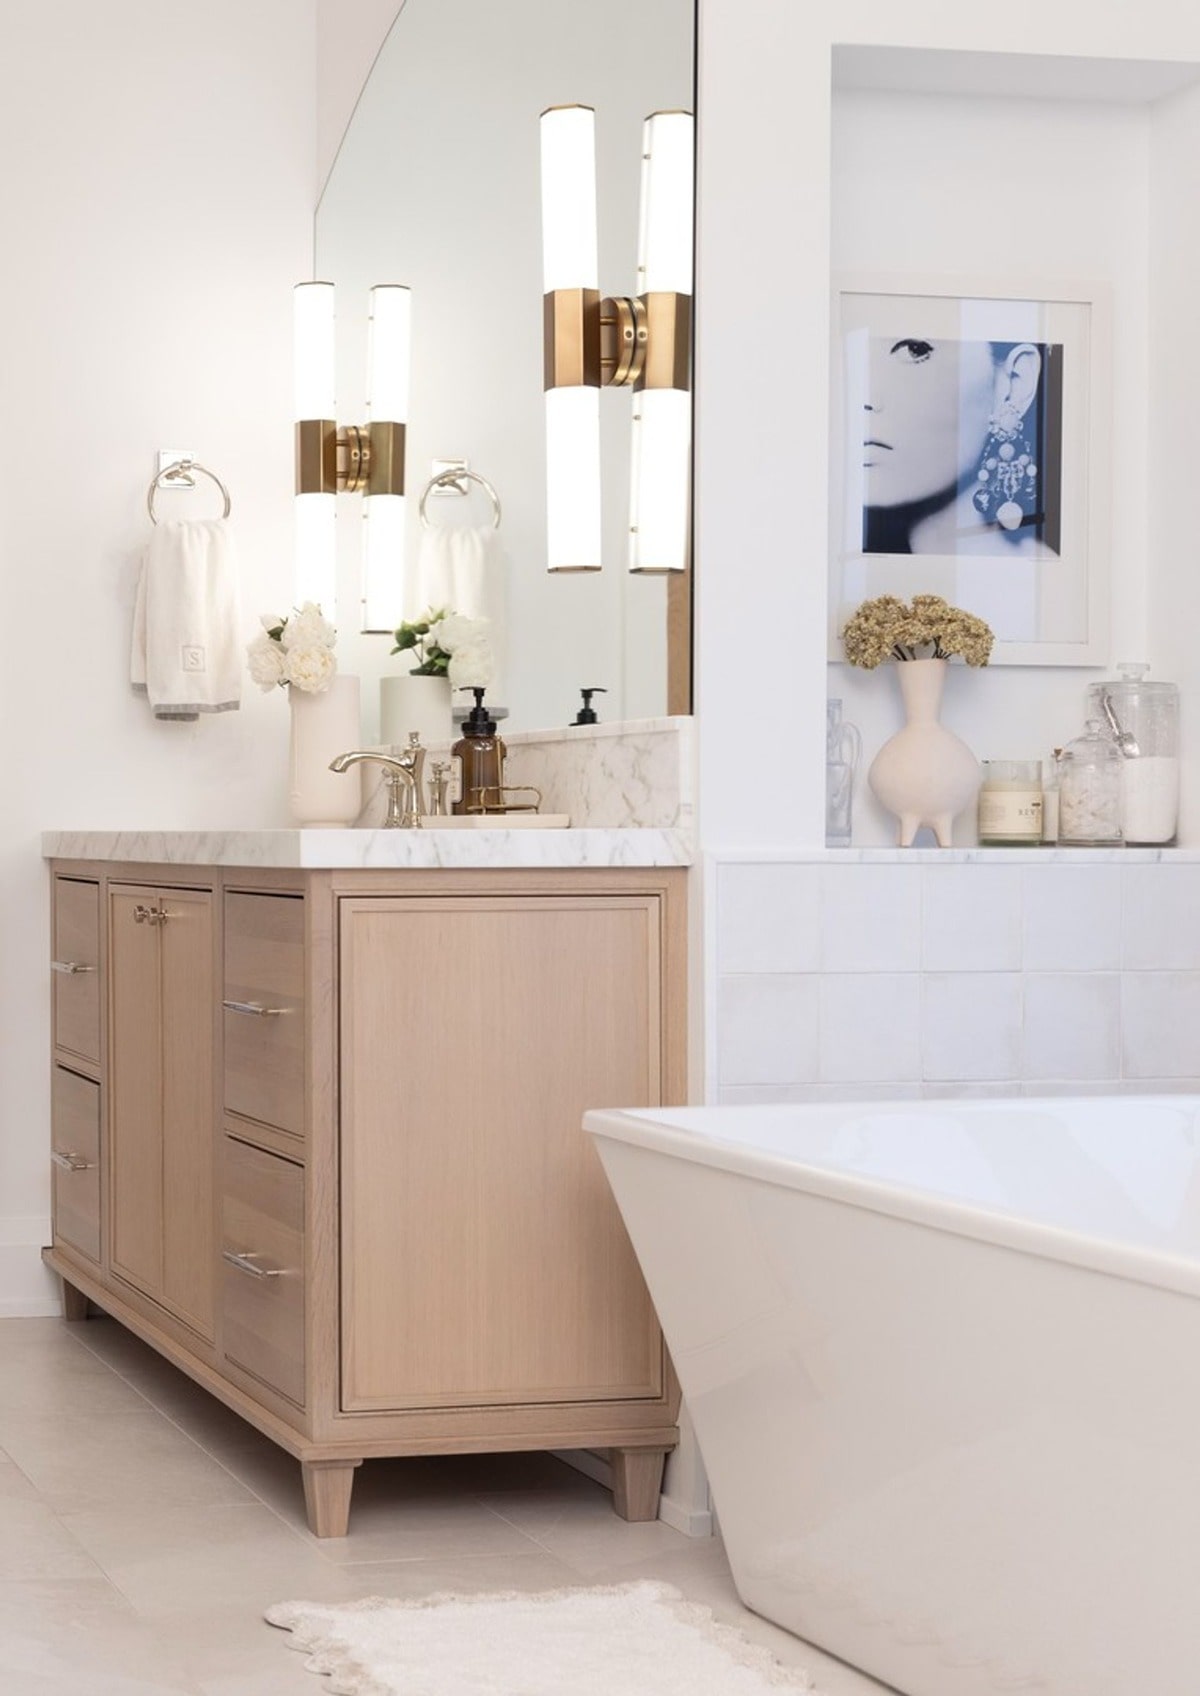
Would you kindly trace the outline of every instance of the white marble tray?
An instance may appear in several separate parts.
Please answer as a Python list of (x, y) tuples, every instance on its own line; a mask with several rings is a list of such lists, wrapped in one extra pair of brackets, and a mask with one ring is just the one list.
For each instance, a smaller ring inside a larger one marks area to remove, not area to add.
[(510, 813), (493, 813), (469, 815), (428, 816), (421, 818), (421, 828), (427, 830), (460, 829), (564, 829), (570, 826), (570, 814)]

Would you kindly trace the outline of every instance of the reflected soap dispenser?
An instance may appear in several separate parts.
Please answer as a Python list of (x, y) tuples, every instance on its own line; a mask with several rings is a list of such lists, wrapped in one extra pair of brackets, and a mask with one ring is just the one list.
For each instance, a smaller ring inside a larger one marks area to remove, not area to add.
[(607, 693), (607, 689), (601, 686), (593, 686), (589, 688), (581, 688), (582, 705), (573, 721), (573, 725), (580, 726), (594, 725), (599, 722), (596, 710), (592, 705), (592, 697), (597, 693)]
[(484, 704), (485, 689), (474, 686), (470, 691), (475, 696), (475, 704), (463, 722), (461, 738), (452, 746), (451, 755), (458, 761), (460, 777), (458, 798), (452, 803), (452, 813), (456, 815), (504, 812), (503, 781), (504, 743), (496, 734), (496, 724)]

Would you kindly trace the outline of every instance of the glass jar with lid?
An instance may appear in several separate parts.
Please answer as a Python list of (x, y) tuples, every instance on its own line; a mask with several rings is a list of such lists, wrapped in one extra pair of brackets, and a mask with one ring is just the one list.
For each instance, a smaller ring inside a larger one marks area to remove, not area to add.
[(1059, 761), (1059, 844), (1065, 846), (1120, 846), (1123, 840), (1121, 826), (1123, 757), (1102, 719), (1088, 718), (1083, 734), (1067, 745)]
[(978, 796), (978, 839), (981, 846), (1026, 846), (1041, 844), (1043, 823), (1043, 797), (1040, 762), (1033, 760), (984, 760), (982, 764), (982, 781)]
[(1088, 714), (1102, 719), (1109, 728), (1121, 759), (1122, 831), (1127, 845), (1170, 845), (1176, 838), (1179, 796), (1179, 690), (1173, 682), (1147, 679), (1148, 665), (1123, 661), (1117, 668), (1120, 678), (1091, 684), (1087, 690)]

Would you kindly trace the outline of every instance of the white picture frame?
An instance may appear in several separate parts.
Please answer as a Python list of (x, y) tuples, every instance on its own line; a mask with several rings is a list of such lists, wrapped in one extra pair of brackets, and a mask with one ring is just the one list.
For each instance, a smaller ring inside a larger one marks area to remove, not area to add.
[[(831, 372), (829, 655), (842, 661), (841, 629), (860, 602), (884, 594), (932, 593), (987, 620), (996, 636), (991, 665), (1100, 667), (1110, 663), (1109, 558), (1111, 455), (1111, 367), (1109, 295), (1103, 284), (1007, 278), (841, 275), (834, 283)], [(1003, 493), (1019, 469), (1024, 471), (1015, 503)]]

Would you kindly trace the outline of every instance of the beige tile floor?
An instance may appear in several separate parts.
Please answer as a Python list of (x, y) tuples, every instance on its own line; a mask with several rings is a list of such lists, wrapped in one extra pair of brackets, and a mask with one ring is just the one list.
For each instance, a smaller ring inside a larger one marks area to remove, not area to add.
[(350, 1537), (319, 1542), (306, 1531), (298, 1465), (109, 1319), (74, 1326), (50, 1319), (0, 1320), (0, 1686), (21, 1696), (321, 1696), (323, 1686), (261, 1616), (271, 1602), (612, 1583), (640, 1577), (662, 1578), (771, 1648), (783, 1663), (806, 1668), (825, 1696), (880, 1696), (883, 1687), (762, 1621), (739, 1605), (719, 1541), (688, 1539), (662, 1523), (629, 1526), (615, 1517), (606, 1491), (551, 1456), (487, 1456), (367, 1463), (357, 1475)]

